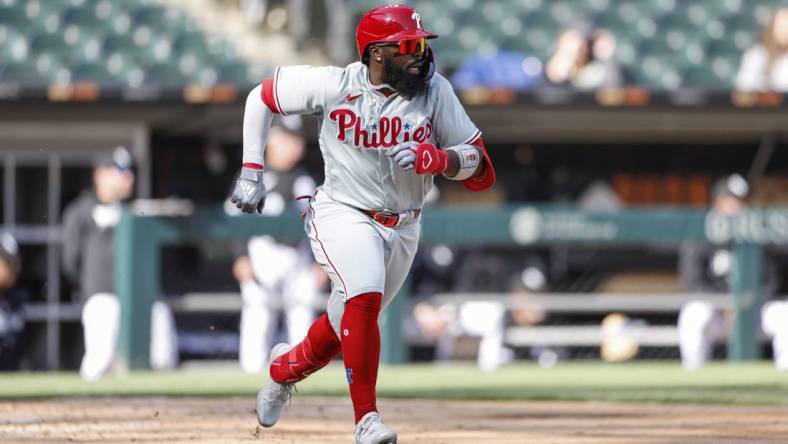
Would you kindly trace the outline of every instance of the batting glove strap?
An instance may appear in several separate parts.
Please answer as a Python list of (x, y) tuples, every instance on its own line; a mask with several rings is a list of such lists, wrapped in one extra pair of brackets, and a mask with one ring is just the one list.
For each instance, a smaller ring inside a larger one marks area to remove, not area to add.
[(448, 157), (448, 153), (438, 148), (434, 145), (430, 143), (423, 143), (418, 146), (416, 153), (415, 172), (418, 174), (443, 174), (447, 169), (449, 164)]
[(244, 167), (234, 187), (231, 200), (242, 212), (249, 213), (256, 212), (261, 215), (267, 192), (263, 180), (263, 171)]
[(449, 179), (459, 181), (471, 178), (479, 166), (481, 159), (481, 155), (478, 149), (471, 145), (458, 145), (445, 148), (445, 152), (452, 151), (457, 154), (459, 161), (459, 169), (456, 175), (452, 176), (443, 175)]

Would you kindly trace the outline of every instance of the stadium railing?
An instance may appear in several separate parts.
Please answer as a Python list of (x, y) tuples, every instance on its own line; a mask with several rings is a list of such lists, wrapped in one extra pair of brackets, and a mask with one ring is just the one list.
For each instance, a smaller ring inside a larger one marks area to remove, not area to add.
[[(589, 213), (566, 207), (506, 207), (492, 212), (485, 208), (465, 209), (434, 208), (424, 215), (422, 241), (426, 243), (448, 243), (462, 241), (464, 245), (518, 245), (522, 246), (560, 244), (607, 245), (635, 245), (643, 243), (673, 245), (688, 240), (734, 245), (734, 267), (732, 283), (732, 304), (736, 314), (736, 321), (728, 342), (728, 357), (735, 360), (757, 359), (760, 354), (757, 335), (762, 245), (788, 243), (788, 211), (779, 209), (754, 210), (735, 216), (723, 216), (696, 210), (663, 209), (649, 210), (629, 210), (607, 213)], [(247, 216), (228, 217), (222, 210), (182, 207), (173, 214), (127, 207), (120, 223), (116, 240), (116, 291), (122, 302), (120, 346), (121, 365), (133, 368), (146, 368), (148, 359), (150, 305), (160, 292), (158, 279), (159, 267), (159, 247), (166, 244), (209, 239), (244, 239), (256, 234), (266, 233), (282, 240), (294, 240), (303, 237), (301, 224), (294, 212), (275, 218)], [(381, 320), (384, 361), (394, 363), (404, 361), (404, 343), (401, 335), (403, 307), (411, 285), (407, 282)]]

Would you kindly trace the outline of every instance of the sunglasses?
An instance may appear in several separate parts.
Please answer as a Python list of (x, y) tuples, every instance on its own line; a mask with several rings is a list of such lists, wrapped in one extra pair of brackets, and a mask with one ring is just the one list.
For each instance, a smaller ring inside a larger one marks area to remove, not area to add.
[(387, 43), (375, 44), (375, 46), (380, 47), (398, 47), (400, 54), (405, 55), (416, 55), (423, 54), (426, 50), (426, 37), (419, 37), (419, 38), (408, 40), (404, 40), (394, 43)]

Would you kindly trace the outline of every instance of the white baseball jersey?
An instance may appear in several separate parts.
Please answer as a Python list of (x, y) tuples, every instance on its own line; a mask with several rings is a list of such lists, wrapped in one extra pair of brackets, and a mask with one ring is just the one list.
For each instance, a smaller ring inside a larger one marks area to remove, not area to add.
[(368, 81), (368, 67), (359, 61), (344, 68), (302, 66), (280, 67), (276, 71), (272, 81), (263, 83), (262, 95), (265, 103), (275, 112), (283, 114), (312, 114), (319, 118), (319, 143), (325, 166), (325, 179), (323, 190), (331, 199), (357, 208), (401, 212), (422, 207), (426, 195), (432, 187), (433, 175), (418, 175), (412, 170), (404, 170), (385, 154), (388, 149), (405, 142), (429, 142), (441, 147), (472, 143), (480, 137), (480, 132), (465, 112), (448, 81), (442, 76), (435, 74), (426, 92), (409, 100), (395, 93), (388, 97)]

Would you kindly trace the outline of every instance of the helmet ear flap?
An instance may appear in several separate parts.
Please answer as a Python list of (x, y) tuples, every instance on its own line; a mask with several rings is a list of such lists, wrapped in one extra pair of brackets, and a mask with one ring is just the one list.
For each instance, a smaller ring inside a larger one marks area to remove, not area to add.
[(428, 66), (424, 76), (425, 80), (430, 81), (434, 74), (435, 74), (436, 68), (434, 57), (434, 53), (430, 45), (426, 45), (426, 53), (427, 51), (426, 57), (428, 64)]

